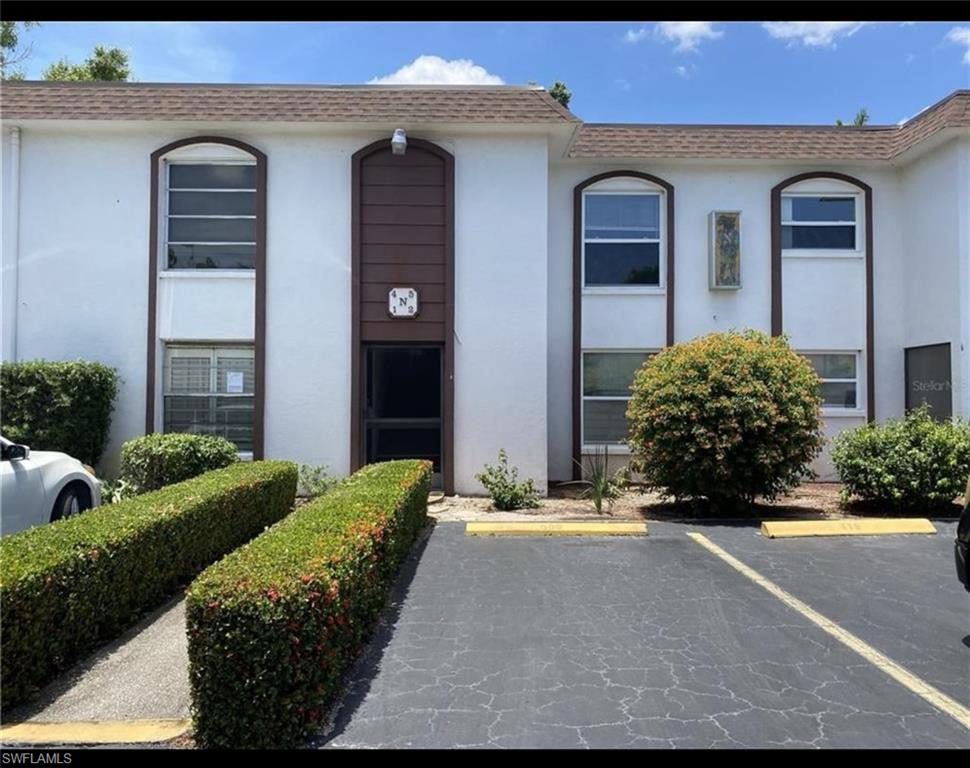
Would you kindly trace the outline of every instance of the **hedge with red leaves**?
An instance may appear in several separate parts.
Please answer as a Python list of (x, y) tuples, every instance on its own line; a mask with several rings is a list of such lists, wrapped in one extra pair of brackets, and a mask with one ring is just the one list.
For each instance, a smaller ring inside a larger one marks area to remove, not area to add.
[(187, 592), (187, 616), (194, 736), (199, 746), (221, 748), (266, 748), (298, 746), (319, 727), (324, 706), (336, 691), (342, 673), (361, 648), (384, 606), (397, 570), (427, 519), (427, 501), (432, 469), (429, 461), (406, 460), (369, 465), (201, 574)]

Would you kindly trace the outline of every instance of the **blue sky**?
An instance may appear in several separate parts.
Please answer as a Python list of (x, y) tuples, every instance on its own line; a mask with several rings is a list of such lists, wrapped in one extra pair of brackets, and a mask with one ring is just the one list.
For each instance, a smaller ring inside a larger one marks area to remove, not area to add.
[(562, 78), (574, 93), (570, 108), (586, 121), (728, 123), (832, 123), (837, 116), (850, 121), (859, 107), (866, 106), (874, 124), (900, 122), (958, 88), (970, 88), (970, 23), (965, 22), (776, 22), (555, 22), (551, 23), (419, 22), (370, 23), (350, 22), (123, 22), (45, 22), (22, 37), (34, 47), (25, 67), (28, 77), (38, 77), (45, 64), (65, 56), (76, 62), (86, 57), (95, 43), (121, 46), (128, 51), (136, 80), (147, 81), (322, 83), (365, 83), (381, 77), (393, 82), (551, 83)]

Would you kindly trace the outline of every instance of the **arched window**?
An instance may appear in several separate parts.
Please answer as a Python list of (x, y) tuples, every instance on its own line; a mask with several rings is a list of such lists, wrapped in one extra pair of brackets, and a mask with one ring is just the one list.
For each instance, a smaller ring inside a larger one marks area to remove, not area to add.
[[(151, 203), (146, 398), (146, 433), (157, 429), (218, 434), (234, 442), (242, 455), (263, 458), (263, 442), (266, 276), (266, 155), (259, 150), (236, 139), (204, 136), (175, 141), (151, 154)], [(254, 281), (253, 332), (215, 344), (196, 338), (158, 339), (158, 286), (160, 272), (173, 277), (229, 272), (251, 275)]]
[[(863, 410), (870, 422), (875, 416), (873, 270), (873, 235), (872, 188), (860, 179), (834, 171), (813, 171), (796, 175), (783, 180), (773, 187), (771, 193), (771, 326), (774, 336), (784, 332), (783, 291), (783, 265), (787, 259), (817, 258), (828, 259), (864, 259), (864, 294), (865, 310), (864, 349), (854, 344), (845, 348), (801, 350), (813, 364), (823, 383), (821, 392), (825, 408), (830, 412)], [(864, 380), (859, 373), (864, 368)]]
[(160, 157), (159, 178), (160, 192), (159, 225), (162, 270), (195, 269), (255, 269), (257, 244), (258, 157), (249, 150), (212, 140), (179, 146)]
[(662, 288), (665, 275), (666, 229), (666, 189), (657, 183), (636, 177), (617, 176), (604, 179), (585, 187), (582, 193), (582, 286), (584, 291)]

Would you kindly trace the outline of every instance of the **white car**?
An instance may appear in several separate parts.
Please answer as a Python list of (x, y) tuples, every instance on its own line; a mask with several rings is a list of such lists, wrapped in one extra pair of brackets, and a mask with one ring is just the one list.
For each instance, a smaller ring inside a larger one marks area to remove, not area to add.
[(12, 534), (27, 528), (65, 518), (99, 505), (101, 500), (100, 483), (93, 470), (67, 454), (57, 452), (35, 451), (0, 437), (0, 535)]

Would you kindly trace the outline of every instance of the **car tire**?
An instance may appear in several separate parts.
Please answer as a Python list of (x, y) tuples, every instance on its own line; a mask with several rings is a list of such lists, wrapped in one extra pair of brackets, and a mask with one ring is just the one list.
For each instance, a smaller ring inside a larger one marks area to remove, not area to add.
[(80, 483), (71, 483), (61, 491), (55, 502), (51, 517), (51, 522), (73, 516), (91, 507), (90, 491)]

